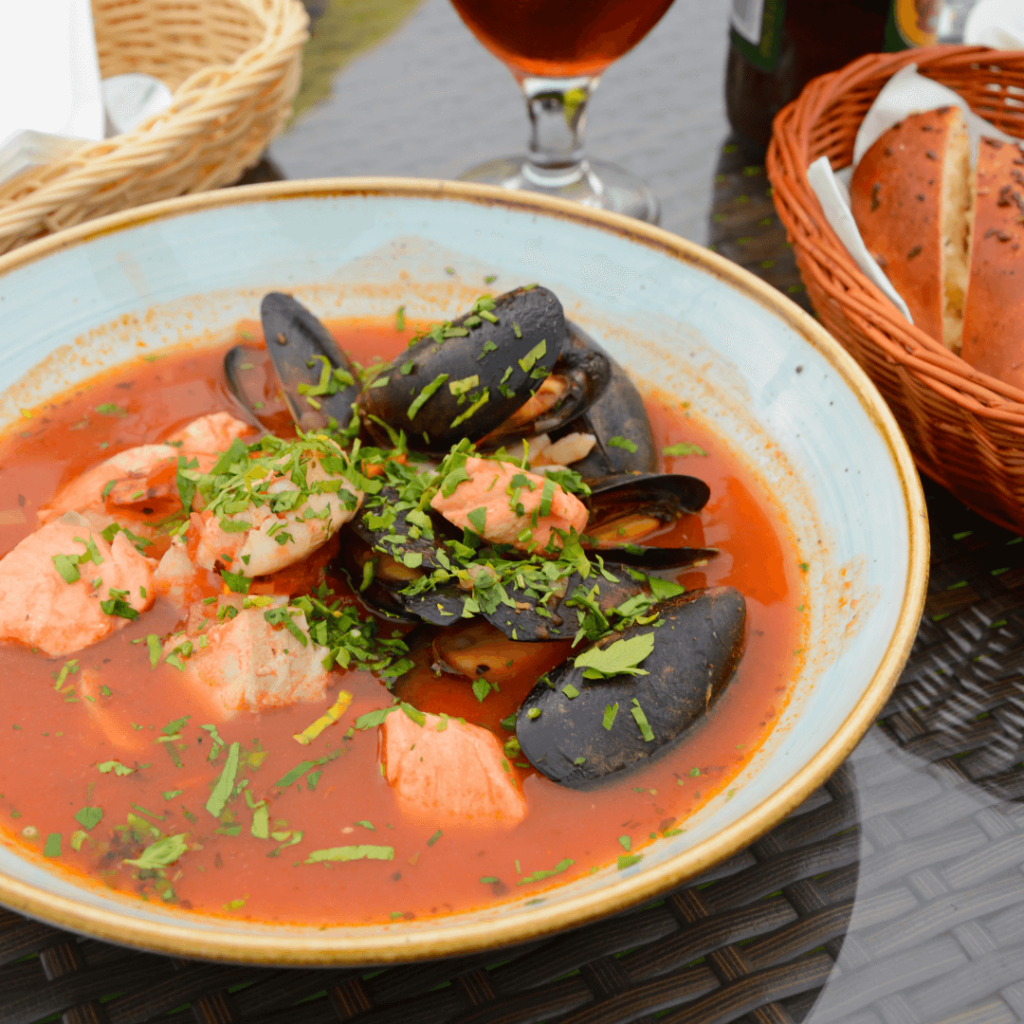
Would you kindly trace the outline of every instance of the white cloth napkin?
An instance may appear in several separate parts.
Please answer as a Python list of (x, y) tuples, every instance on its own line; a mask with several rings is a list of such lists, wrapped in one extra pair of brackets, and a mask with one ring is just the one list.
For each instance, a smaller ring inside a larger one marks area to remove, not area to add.
[(28, 129), (69, 138), (101, 140), (104, 132), (104, 116), (90, 2), (85, 0), (0, 0), (0, 97), (0, 144), (16, 131)]
[(157, 79), (145, 74), (125, 74), (100, 81), (90, 0), (0, 0), (0, 115), (0, 182), (29, 168), (68, 157), (83, 144), (128, 131), (172, 102), (169, 88)]

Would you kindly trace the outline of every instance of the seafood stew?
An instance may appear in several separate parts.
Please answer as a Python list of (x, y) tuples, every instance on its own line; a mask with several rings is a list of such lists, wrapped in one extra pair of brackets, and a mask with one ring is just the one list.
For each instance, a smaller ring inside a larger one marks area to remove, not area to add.
[[(24, 604), (4, 599), (5, 703), (15, 738), (1, 765), (0, 823), (16, 842), (116, 889), (183, 907), (266, 920), (353, 922), (440, 914), (543, 888), (546, 880), (637, 861), (646, 842), (685, 826), (685, 816), (729, 782), (765, 735), (788, 693), (802, 639), (800, 563), (781, 516), (743, 464), (677, 403), (649, 395), (640, 439), (591, 426), (615, 421), (592, 414), (617, 379), (644, 408), (627, 376), (574, 325), (543, 320), (536, 338), (520, 305), (550, 296), (539, 288), (479, 301), (472, 312), (405, 345), (411, 331), (380, 324), (342, 324), (335, 350), (320, 346), (282, 370), (278, 360), (305, 319), (284, 295), (264, 302), (265, 351), (251, 326), (240, 349), (186, 352), (104, 377), (36, 415), (2, 447), (4, 491), (23, 513), (2, 521), (6, 593), (22, 588)], [(512, 360), (479, 340), (474, 374), (443, 349), (492, 319), (524, 334), (530, 346)], [(677, 700), (663, 700), (662, 674), (688, 658), (695, 671)], [(670, 636), (701, 631), (714, 649), (678, 652)], [(45, 614), (73, 594), (90, 614)], [(501, 410), (466, 439), (473, 417), (492, 402)], [(403, 406), (389, 390), (394, 376), (417, 390)], [(505, 359), (490, 385), (480, 366), (489, 354)], [(391, 367), (359, 367), (385, 349), (397, 354)], [(445, 447), (436, 439), (461, 416), (462, 434)], [(434, 413), (437, 394), (453, 408)], [(31, 782), (17, 766), (38, 766)]]

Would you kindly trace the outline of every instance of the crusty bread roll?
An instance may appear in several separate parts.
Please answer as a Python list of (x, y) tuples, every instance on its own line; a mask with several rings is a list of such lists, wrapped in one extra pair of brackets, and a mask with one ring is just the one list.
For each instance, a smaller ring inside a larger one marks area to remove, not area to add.
[(909, 308), (914, 324), (958, 353), (960, 349), (964, 298), (967, 284), (971, 198), (970, 175), (970, 148), (964, 119), (959, 107), (952, 106), (911, 115), (885, 132), (867, 151), (855, 169), (850, 183), (851, 209), (865, 243)]
[(1024, 154), (1019, 146), (982, 138), (978, 156), (970, 279), (964, 317), (963, 358), (977, 369), (1024, 390), (1024, 218)]

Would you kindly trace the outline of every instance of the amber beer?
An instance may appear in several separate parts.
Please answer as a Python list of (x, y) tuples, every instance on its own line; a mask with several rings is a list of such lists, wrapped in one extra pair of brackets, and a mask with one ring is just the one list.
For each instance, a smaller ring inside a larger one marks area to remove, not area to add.
[(452, 0), (453, 6), (481, 42), (519, 77), (571, 77), (598, 74), (639, 42), (664, 15), (673, 0), (505, 0)]

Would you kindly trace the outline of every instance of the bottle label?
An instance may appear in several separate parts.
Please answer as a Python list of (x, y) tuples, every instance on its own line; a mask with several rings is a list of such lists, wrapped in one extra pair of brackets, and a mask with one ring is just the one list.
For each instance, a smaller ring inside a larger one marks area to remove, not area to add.
[(769, 72), (775, 70), (779, 57), (781, 31), (785, 15), (786, 0), (732, 0), (730, 17), (732, 45), (748, 62), (763, 71)]
[(895, 51), (911, 47), (933, 45), (937, 40), (937, 25), (940, 4), (938, 0), (893, 0), (890, 8), (889, 19), (886, 31), (886, 50)]

